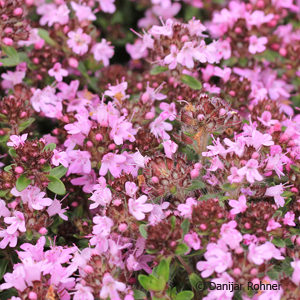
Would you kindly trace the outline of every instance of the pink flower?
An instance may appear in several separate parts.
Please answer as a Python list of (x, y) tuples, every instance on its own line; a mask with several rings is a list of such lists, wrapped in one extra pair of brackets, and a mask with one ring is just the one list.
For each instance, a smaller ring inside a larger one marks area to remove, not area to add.
[(179, 211), (181, 216), (185, 218), (189, 218), (189, 220), (192, 216), (193, 208), (194, 205), (195, 207), (198, 203), (194, 198), (190, 197), (186, 199), (186, 203), (184, 204), (179, 204), (177, 208), (178, 212)]
[(272, 117), (271, 113), (268, 111), (264, 111), (261, 116), (262, 117), (258, 117), (258, 120), (265, 126), (269, 127), (279, 122), (277, 120), (273, 120)]
[(0, 243), (0, 247), (1, 249), (5, 249), (7, 247), (8, 243), (10, 247), (14, 248), (17, 244), (19, 233), (17, 230), (15, 233), (11, 234), (8, 233), (7, 230), (1, 230), (0, 233), (0, 238), (3, 238), (1, 242)]
[(146, 90), (143, 94), (141, 98), (143, 104), (144, 103), (153, 104), (155, 101), (156, 100), (160, 101), (166, 99), (167, 97), (167, 96), (160, 92), (163, 87), (163, 84), (162, 84), (155, 89), (155, 88), (150, 87), (149, 82), (147, 82), (147, 85)]
[(0, 199), (0, 217), (6, 217), (10, 216), (10, 212), (8, 208), (7, 209), (6, 204), (4, 200)]
[(129, 122), (125, 120), (125, 117), (121, 117), (112, 121), (110, 125), (112, 128), (111, 133), (110, 131), (110, 136), (114, 141), (116, 145), (120, 145), (123, 144), (124, 140), (130, 140), (128, 141), (133, 142), (135, 141), (135, 137), (133, 136), (137, 133), (137, 129), (133, 129), (132, 127), (132, 123)]
[(104, 176), (107, 174), (108, 170), (109, 170), (112, 175), (117, 178), (118, 177), (120, 176), (122, 169), (122, 165), (126, 160), (126, 156), (112, 153), (108, 153), (104, 155), (101, 162), (101, 167), (99, 173), (99, 175)]
[(92, 195), (89, 199), (95, 203), (91, 204), (89, 208), (91, 209), (95, 209), (96, 208), (100, 205), (104, 207), (106, 207), (111, 202), (112, 198), (112, 194), (110, 190), (110, 189), (105, 186), (103, 187), (100, 185), (95, 185), (96, 188)]
[(200, 271), (203, 278), (207, 278), (215, 272), (219, 273), (223, 273), (226, 269), (232, 267), (232, 259), (231, 254), (228, 250), (227, 246), (223, 243), (221, 242), (216, 243), (209, 243), (207, 246), (207, 250), (204, 255), (205, 260), (207, 261), (199, 261), (196, 266), (199, 271)]
[(264, 261), (268, 261), (272, 258), (274, 258), (278, 260), (283, 260), (284, 258), (281, 254), (280, 250), (275, 247), (272, 243), (267, 241), (263, 244), (258, 246), (254, 244), (250, 244), (249, 248), (248, 259), (251, 263), (252, 262), (257, 265), (261, 265)]
[(86, 110), (82, 110), (80, 113), (75, 115), (77, 122), (65, 125), (64, 127), (68, 132), (68, 134), (76, 134), (81, 133), (87, 136), (88, 135), (92, 125), (92, 123), (89, 119), (89, 115), (87, 111)]
[(69, 39), (67, 42), (68, 46), (73, 50), (73, 52), (79, 55), (81, 55), (85, 54), (88, 50), (88, 46), (91, 42), (91, 37), (88, 35), (84, 33), (82, 28), (78, 28), (76, 32), (74, 31), (69, 32), (68, 35)]
[(176, 153), (177, 149), (178, 149), (178, 145), (174, 142), (170, 140), (166, 140), (168, 141), (164, 141), (163, 144), (164, 149), (166, 156), (167, 157), (171, 159), (172, 159), (173, 154)]
[(25, 219), (24, 214), (18, 211), (14, 211), (13, 216), (14, 217), (6, 217), (4, 218), (4, 222), (7, 224), (11, 224), (6, 230), (8, 234), (13, 234), (18, 230), (22, 232), (26, 232), (25, 221)]
[(6, 273), (4, 276), (5, 283), (1, 284), (0, 288), (1, 290), (6, 289), (8, 289), (12, 287), (16, 288), (17, 290), (21, 292), (25, 290), (27, 287), (25, 281), (26, 276), (24, 268), (22, 264), (16, 264), (18, 265), (14, 265), (14, 269), (12, 273)]
[(61, 82), (63, 78), (63, 77), (68, 76), (68, 71), (65, 69), (63, 69), (61, 64), (59, 63), (55, 63), (52, 69), (49, 70), (48, 73), (50, 76), (55, 77), (56, 81)]
[(98, 235), (105, 237), (109, 236), (109, 235), (114, 224), (113, 220), (108, 217), (104, 216), (97, 216), (93, 218), (93, 223), (97, 225), (94, 225), (93, 228), (93, 234)]
[(276, 229), (281, 227), (281, 224), (277, 222), (273, 219), (271, 219), (268, 221), (268, 225), (266, 229), (268, 232)]
[(238, 183), (242, 181), (243, 180), (243, 176), (239, 175), (238, 173), (238, 169), (235, 167), (231, 167), (230, 169), (231, 173), (232, 174), (228, 176), (228, 179), (231, 184), (234, 183)]
[(167, 55), (164, 59), (164, 64), (167, 64), (170, 70), (172, 70), (176, 68), (177, 64), (177, 57), (179, 52), (176, 46), (177, 45), (171, 45), (170, 48), (170, 54)]
[(136, 199), (137, 200), (130, 198), (128, 204), (130, 214), (134, 216), (137, 220), (143, 220), (145, 217), (145, 213), (146, 213), (150, 212), (153, 208), (153, 206), (152, 204), (148, 204), (144, 203), (147, 201), (147, 196), (145, 195), (143, 195)]
[(12, 188), (11, 192), (14, 196), (21, 197), (21, 199), (23, 203), (28, 205), (28, 206), (31, 211), (36, 210), (41, 210), (45, 208), (46, 206), (50, 206), (52, 204), (53, 200), (49, 198), (45, 197), (46, 193), (41, 191), (38, 187), (29, 185), (28, 187), (21, 192), (18, 192), (16, 188)]
[(25, 76), (26, 72), (24, 71), (16, 71), (14, 72), (10, 71), (5, 72), (7, 73), (2, 73), (1, 76), (2, 77), (4, 81), (2, 83), (3, 88), (11, 88), (16, 85), (22, 82)]
[(153, 208), (150, 215), (148, 219), (150, 225), (155, 225), (159, 223), (164, 219), (166, 218), (166, 215), (163, 210), (167, 209), (169, 207), (170, 203), (168, 202), (164, 202), (160, 205), (156, 204), (153, 205)]
[(285, 198), (280, 195), (284, 192), (284, 187), (282, 183), (281, 184), (267, 188), (265, 195), (265, 196), (274, 197), (275, 202), (278, 208), (279, 207), (283, 207), (285, 203), (284, 199)]
[(7, 146), (18, 148), (20, 145), (24, 145), (25, 142), (27, 138), (28, 134), (27, 133), (25, 134), (20, 135), (22, 136), (15, 135), (11, 135), (10, 138), (10, 142), (7, 143)]
[(90, 300), (94, 300), (93, 291), (91, 287), (82, 285), (83, 284), (77, 283), (75, 287), (76, 293), (75, 291), (73, 299), (76, 300), (83, 300), (81, 299)]
[(105, 91), (104, 94), (105, 95), (110, 97), (120, 102), (130, 97), (127, 95), (126, 94), (126, 90), (128, 86), (128, 84), (125, 80), (124, 82), (121, 82), (121, 83), (114, 86), (110, 85), (108, 90)]
[(125, 184), (125, 191), (128, 196), (133, 197), (134, 197), (136, 193), (138, 190), (138, 186), (133, 182), (127, 181)]
[(269, 40), (265, 37), (256, 38), (258, 37), (254, 35), (252, 35), (249, 40), (249, 45), (248, 49), (251, 54), (260, 53), (264, 51), (265, 51), (266, 47), (265, 46)]
[(151, 123), (150, 124), (151, 133), (157, 138), (159, 137), (163, 140), (169, 140), (170, 138), (169, 134), (166, 133), (166, 131), (169, 131), (173, 129), (173, 128), (172, 124), (165, 122), (166, 118), (165, 116), (163, 117), (160, 115)]
[(197, 233), (196, 232), (192, 232), (192, 233), (187, 234), (184, 236), (184, 240), (188, 246), (195, 250), (199, 250), (201, 246), (201, 240), (199, 238)]
[(57, 7), (54, 3), (48, 3), (50, 4), (45, 4), (39, 5), (37, 9), (37, 13), (42, 16), (39, 22), (42, 26), (46, 25), (51, 26), (55, 23), (60, 23), (58, 24), (64, 25), (68, 23), (70, 10), (69, 10), (67, 5), (63, 4)]
[(66, 152), (62, 151), (59, 151), (55, 149), (53, 151), (53, 155), (51, 161), (54, 166), (59, 166), (59, 164), (63, 165), (66, 169), (67, 168), (69, 164), (68, 160), (68, 156), (67, 156)]
[(172, 37), (173, 33), (173, 20), (169, 19), (168, 19), (165, 24), (163, 22), (163, 26), (160, 26), (154, 25), (148, 32), (154, 36), (158, 36), (161, 35), (165, 36)]
[(54, 199), (51, 205), (48, 207), (47, 212), (50, 217), (56, 215), (57, 213), (60, 217), (62, 219), (66, 221), (68, 220), (68, 217), (65, 215), (63, 214), (67, 211), (66, 209), (62, 209), (62, 206), (60, 201), (56, 199)]
[(118, 291), (124, 292), (126, 289), (126, 285), (123, 283), (115, 280), (109, 273), (105, 273), (103, 277), (102, 283), (102, 287), (100, 293), (100, 297), (104, 299), (111, 298), (109, 299), (116, 300), (121, 300), (121, 298), (119, 296)]
[(260, 166), (258, 166), (258, 161), (254, 159), (250, 159), (245, 166), (240, 169), (237, 171), (238, 175), (243, 176), (245, 176), (245, 174), (248, 181), (248, 182), (253, 183), (254, 183), (255, 180), (260, 181), (264, 180), (263, 179), (263, 178), (256, 169)]
[(89, 152), (87, 151), (75, 150), (71, 150), (67, 152), (69, 164), (69, 167), (66, 175), (75, 174), (89, 174), (91, 171), (91, 162), (90, 160), (91, 156)]
[(169, 103), (162, 102), (159, 107), (163, 110), (163, 112), (167, 114), (169, 116), (167, 117), (170, 121), (174, 121), (176, 118), (177, 113), (176, 108), (176, 107), (175, 103), (167, 104)]
[(298, 287), (300, 283), (300, 260), (296, 260), (292, 262), (291, 261), (291, 266), (292, 266), (294, 270), (292, 276), (292, 280)]
[(236, 221), (231, 221), (228, 223), (226, 223), (222, 225), (220, 235), (221, 233), (221, 240), (225, 242), (231, 249), (235, 249), (239, 247), (240, 246), (240, 242), (244, 239), (243, 238), (241, 234), (238, 230), (235, 229), (237, 225)]
[(115, 0), (97, 0), (99, 3), (102, 11), (107, 13), (111, 13), (111, 14), (115, 12), (116, 8), (115, 3), (114, 5)]
[(78, 4), (77, 3), (72, 1), (71, 4), (72, 7), (75, 12), (76, 16), (80, 22), (86, 20), (92, 21), (96, 20), (96, 16), (93, 13), (90, 7), (86, 5), (82, 5)]
[(229, 200), (229, 204), (233, 209), (230, 210), (230, 213), (234, 215), (244, 212), (247, 209), (246, 198), (244, 195), (241, 195), (238, 200)]
[(105, 67), (109, 65), (109, 59), (113, 57), (114, 53), (114, 47), (110, 45), (112, 44), (109, 42), (105, 40), (107, 39), (102, 39), (100, 43), (95, 44), (92, 49), (92, 52), (96, 61), (102, 61)]
[(286, 213), (284, 217), (283, 222), (285, 225), (294, 226), (296, 226), (295, 221), (294, 223), (295, 214), (292, 212), (290, 211)]

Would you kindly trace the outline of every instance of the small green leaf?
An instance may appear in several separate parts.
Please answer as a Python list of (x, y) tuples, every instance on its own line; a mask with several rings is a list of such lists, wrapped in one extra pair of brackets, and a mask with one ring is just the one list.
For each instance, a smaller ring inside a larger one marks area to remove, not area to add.
[(1, 259), (0, 262), (0, 280), (2, 280), (3, 276), (6, 272), (7, 266), (9, 261), (6, 259)]
[(67, 168), (63, 167), (65, 166), (60, 165), (59, 166), (54, 168), (50, 170), (50, 175), (55, 177), (59, 179), (65, 175), (67, 171)]
[(275, 280), (277, 280), (279, 278), (279, 274), (274, 268), (272, 269), (271, 270), (267, 272), (268, 277), (270, 277), (270, 279)]
[(48, 151), (48, 150), (52, 151), (56, 148), (56, 144), (54, 143), (50, 143), (48, 144), (44, 147), (43, 151)]
[(146, 294), (143, 292), (139, 290), (134, 290), (134, 299), (136, 300), (140, 300), (147, 299)]
[(193, 180), (191, 184), (186, 190), (191, 191), (193, 191), (205, 188), (206, 187), (205, 183), (199, 180)]
[(13, 165), (16, 165), (14, 164), (9, 164), (11, 165), (6, 165), (8, 166), (4, 167), (4, 171), (9, 172), (11, 170)]
[(170, 219), (171, 223), (171, 229), (174, 230), (176, 223), (176, 218), (173, 214), (173, 217), (172, 215)]
[(4, 67), (10, 67), (18, 65), (20, 61), (18, 53), (13, 47), (7, 46), (2, 46), (2, 48), (3, 52), (9, 57), (1, 59), (0, 61)]
[(181, 76), (181, 81), (185, 84), (189, 86), (191, 88), (195, 90), (200, 90), (202, 89), (202, 85), (200, 81), (199, 81), (195, 78), (189, 75), (184, 74), (184, 75)]
[(147, 226), (145, 224), (141, 224), (139, 227), (140, 234), (146, 239), (147, 239)]
[(189, 251), (189, 247), (184, 243), (182, 243), (178, 245), (175, 250), (175, 254), (178, 255), (182, 255)]
[(56, 194), (60, 195), (64, 195), (66, 192), (65, 186), (64, 185), (62, 181), (56, 177), (49, 175), (47, 177), (50, 181), (47, 187), (49, 190)]
[(168, 67), (160, 66), (155, 66), (155, 68), (154, 66), (150, 72), (151, 75), (157, 75), (168, 70)]
[(48, 44), (52, 46), (56, 46), (58, 44), (49, 36), (49, 32), (47, 30), (40, 28), (38, 30), (38, 35)]
[(164, 290), (166, 282), (161, 278), (159, 279), (155, 277), (151, 274), (147, 276), (142, 274), (141, 273), (138, 277), (139, 282), (145, 290), (150, 291), (160, 291)]
[(195, 273), (193, 273), (189, 275), (189, 280), (191, 284), (192, 287), (197, 291), (201, 291), (203, 288), (203, 280)]
[(35, 120), (34, 118), (30, 118), (20, 124), (18, 130), (19, 128), (19, 132), (21, 132), (31, 125)]
[(166, 259), (162, 259), (158, 266), (155, 268), (156, 274), (157, 274), (159, 278), (163, 278), (165, 282), (168, 282), (169, 278), (170, 269), (169, 267), (169, 263)]
[(185, 236), (188, 232), (190, 227), (190, 223), (188, 219), (184, 219), (184, 220), (181, 225), (181, 227), (183, 231), (183, 236)]
[(20, 192), (27, 188), (27, 187), (31, 182), (31, 180), (27, 178), (25, 174), (21, 174), (23, 175), (20, 175), (16, 182), (16, 189)]
[(15, 48), (14, 48), (10, 46), (2, 46), (2, 49), (5, 54), (9, 57), (17, 57), (18, 55), (18, 54)]
[(272, 242), (275, 246), (280, 247), (280, 248), (285, 247), (285, 243), (284, 240), (283, 240), (279, 238), (275, 237), (276, 238), (273, 238)]
[(8, 151), (8, 153), (9, 153), (11, 157), (16, 157), (16, 150), (14, 148), (10, 148)]
[(194, 295), (195, 294), (191, 291), (183, 291), (178, 294), (176, 296), (175, 300), (189, 300), (193, 299)]

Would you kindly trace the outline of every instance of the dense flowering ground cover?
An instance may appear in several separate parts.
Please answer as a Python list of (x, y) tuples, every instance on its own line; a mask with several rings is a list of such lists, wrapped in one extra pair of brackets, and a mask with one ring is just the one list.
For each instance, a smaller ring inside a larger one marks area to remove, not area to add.
[(1, 164), (0, 177), (0, 299), (25, 300), (160, 299), (187, 300), (191, 299), (300, 300), (300, 184), (300, 119), (299, 115), (300, 65), (300, 2), (291, 0), (183, 0), (0, 0), (1, 82), (0, 119)]

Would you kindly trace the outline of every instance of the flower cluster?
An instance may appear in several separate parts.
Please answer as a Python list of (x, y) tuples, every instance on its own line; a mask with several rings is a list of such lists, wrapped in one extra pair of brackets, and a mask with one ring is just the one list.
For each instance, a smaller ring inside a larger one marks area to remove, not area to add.
[[(300, 130), (299, 105), (300, 77), (299, 1), (259, 0), (242, 1), (160, 0), (71, 0), (7, 0), (0, 0), (0, 71), (1, 75), (0, 112), (0, 298), (14, 300), (60, 299), (64, 300), (123, 299), (212, 300), (249, 299), (260, 300), (273, 299), (298, 300), (300, 296)], [(225, 286), (236, 284), (240, 289), (201, 289), (203, 281)], [(249, 285), (260, 286), (256, 289), (249, 289)], [(263, 288), (271, 285), (279, 288)]]

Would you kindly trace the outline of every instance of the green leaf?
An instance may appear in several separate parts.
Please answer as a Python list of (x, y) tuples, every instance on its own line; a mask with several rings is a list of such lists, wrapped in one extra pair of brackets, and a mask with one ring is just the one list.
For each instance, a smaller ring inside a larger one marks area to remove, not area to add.
[(200, 291), (203, 290), (203, 280), (195, 273), (193, 273), (189, 275), (189, 280), (191, 284), (191, 285), (196, 291)]
[(19, 132), (21, 132), (31, 125), (35, 120), (34, 118), (30, 118), (20, 124), (18, 130), (19, 128)]
[(173, 217), (172, 215), (170, 219), (171, 225), (171, 229), (174, 230), (176, 223), (176, 218), (173, 214)]
[(146, 239), (147, 239), (147, 226), (145, 224), (141, 224), (139, 227), (140, 234)]
[(139, 300), (147, 299), (146, 294), (143, 292), (139, 290), (134, 290), (134, 299)]
[(18, 65), (20, 61), (18, 53), (13, 47), (7, 46), (2, 46), (2, 48), (3, 52), (9, 57), (1, 59), (0, 61), (4, 67), (12, 67)]
[(9, 153), (11, 157), (16, 157), (16, 150), (14, 148), (10, 148), (8, 151), (8, 153)]
[(175, 250), (175, 254), (178, 255), (182, 255), (189, 251), (189, 247), (184, 243), (182, 243), (178, 245)]
[(188, 232), (190, 227), (190, 223), (188, 219), (184, 219), (184, 220), (181, 225), (181, 227), (183, 231), (183, 236), (185, 236)]
[(8, 260), (6, 259), (1, 259), (0, 262), (0, 280), (2, 280), (3, 276), (6, 272), (7, 267), (8, 263)]
[(60, 195), (64, 195), (66, 192), (65, 186), (64, 185), (62, 181), (56, 177), (49, 175), (47, 177), (50, 181), (47, 187), (49, 190), (56, 194)]
[(275, 237), (276, 238), (273, 238), (272, 242), (275, 246), (280, 247), (280, 248), (285, 247), (285, 243), (284, 240), (283, 240), (279, 238)]
[(195, 294), (191, 291), (183, 291), (178, 294), (176, 296), (175, 300), (189, 300), (193, 299), (194, 295)]
[(155, 268), (156, 274), (157, 274), (159, 278), (163, 278), (165, 282), (168, 282), (169, 278), (170, 270), (169, 266), (169, 262), (165, 259), (162, 259), (158, 266)]
[(205, 183), (199, 180), (193, 180), (191, 184), (186, 190), (191, 191), (193, 191), (205, 188), (206, 187)]
[(155, 75), (159, 74), (168, 70), (168, 67), (160, 66), (155, 66), (155, 68), (154, 66), (150, 72), (151, 75)]
[(18, 55), (18, 54), (15, 48), (14, 48), (10, 46), (2, 46), (2, 51), (9, 57), (17, 57)]
[(31, 180), (27, 178), (25, 174), (21, 174), (23, 175), (20, 175), (16, 182), (16, 189), (20, 192), (27, 188), (27, 187), (31, 182)]
[(270, 279), (275, 280), (277, 280), (279, 278), (279, 274), (274, 268), (272, 269), (271, 270), (267, 272), (268, 277), (270, 277)]
[(67, 171), (67, 168), (63, 167), (65, 166), (60, 165), (59, 166), (54, 168), (50, 170), (50, 175), (55, 177), (59, 179), (65, 175)]
[(49, 36), (49, 32), (47, 30), (40, 28), (38, 30), (38, 35), (48, 44), (52, 46), (56, 46), (58, 44)]
[(185, 84), (189, 86), (191, 88), (195, 90), (200, 90), (202, 89), (202, 85), (200, 81), (199, 81), (195, 78), (189, 75), (184, 74), (184, 75), (181, 76), (181, 81)]
[(159, 279), (155, 277), (151, 274), (147, 276), (142, 274), (141, 273), (138, 277), (139, 282), (145, 290), (150, 291), (160, 291), (164, 290), (166, 282), (161, 278)]
[(50, 143), (48, 144), (44, 147), (43, 152), (46, 151), (51, 150), (49, 151), (53, 151), (56, 147), (56, 144), (54, 143)]
[(11, 165), (7, 165), (6, 168), (5, 166), (3, 170), (7, 172), (9, 172), (12, 168), (13, 165), (16, 165), (14, 164), (9, 164)]

